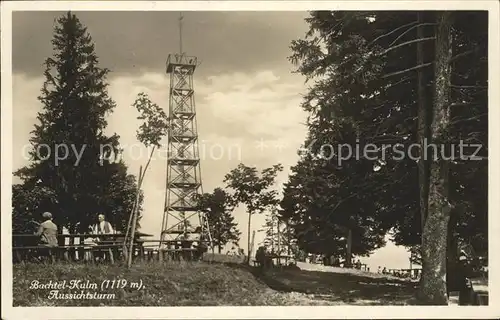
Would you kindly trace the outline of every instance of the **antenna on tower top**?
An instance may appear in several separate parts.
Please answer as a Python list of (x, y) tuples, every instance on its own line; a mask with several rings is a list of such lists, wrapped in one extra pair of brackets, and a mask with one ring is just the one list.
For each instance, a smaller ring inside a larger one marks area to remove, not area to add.
[(183, 53), (182, 42), (182, 27), (183, 15), (181, 11), (179, 14), (179, 43), (180, 55), (184, 54)]

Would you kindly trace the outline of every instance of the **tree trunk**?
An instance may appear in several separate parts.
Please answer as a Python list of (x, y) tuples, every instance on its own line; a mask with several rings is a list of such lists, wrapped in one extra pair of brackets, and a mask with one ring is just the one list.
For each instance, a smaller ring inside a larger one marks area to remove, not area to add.
[[(448, 301), (446, 283), (446, 261), (448, 226), (451, 208), (449, 201), (449, 160), (439, 159), (439, 152), (438, 159), (434, 159), (430, 167), (429, 208), (423, 232), (422, 256), (423, 260), (422, 280), (420, 287), (420, 303), (428, 305), (446, 305)], [(451, 12), (439, 12), (437, 16), (435, 59), (435, 86), (434, 105), (431, 129), (432, 135), (432, 142), (437, 146), (439, 151), (443, 148), (446, 142), (446, 134), (450, 121), (450, 88), (451, 70), (450, 61), (452, 54), (451, 36), (452, 16)]]
[[(140, 199), (140, 190), (142, 182), (143, 173), (142, 166), (140, 166), (139, 176), (136, 194), (136, 197), (135, 202), (133, 207), (131, 227), (130, 242), (129, 247), (127, 252), (128, 256), (127, 266), (130, 268), (132, 263), (132, 259), (134, 254), (134, 247), (133, 249), (135, 233), (137, 225), (137, 220), (138, 210)], [(126, 238), (125, 236), (125, 240), (126, 242)]]
[(248, 231), (247, 252), (247, 264), (250, 264), (251, 256), (251, 220), (252, 214), (253, 213), (249, 212), (248, 223)]
[(346, 249), (346, 265), (347, 267), (351, 267), (352, 265), (352, 230), (350, 227), (348, 230), (347, 244)]
[(270, 234), (271, 248), (271, 252), (274, 253), (274, 223), (274, 219), (273, 215), (271, 215), (271, 219)]
[(281, 241), (280, 226), (280, 222), (278, 218), (277, 227), (277, 249), (278, 261), (278, 265), (281, 265), (281, 257), (280, 259), (281, 253)]
[(290, 224), (288, 220), (286, 223), (287, 241), (287, 255), (290, 256), (291, 254), (291, 233)]
[(456, 235), (456, 229), (458, 220), (459, 212), (458, 208), (452, 208), (448, 227), (447, 252), (447, 266), (446, 268), (447, 272), (446, 276), (447, 290), (448, 295), (450, 291), (458, 291), (462, 290), (461, 285), (461, 281), (460, 276), (458, 272), (458, 239)]
[(221, 254), (222, 249), (220, 245), (218, 245), (218, 253)]
[[(430, 142), (430, 132), (432, 105), (432, 93), (429, 88), (432, 77), (432, 67), (418, 69), (417, 74), (418, 116), (418, 121), (417, 138), (420, 145), (420, 158), (418, 162), (419, 190), (420, 224), (419, 234), (421, 239), (420, 244), (422, 249), (423, 241), (423, 232), (428, 210), (429, 184), (429, 160), (425, 155), (423, 151), (426, 144), (425, 141)], [(427, 52), (432, 52), (429, 42), (421, 41), (417, 43), (417, 61), (416, 65), (422, 65), (428, 61), (434, 59), (434, 57), (429, 57)], [(432, 29), (427, 26), (419, 26), (417, 29), (417, 39), (433, 36), (429, 33)], [(430, 15), (421, 11), (417, 13), (417, 23), (420, 24), (428, 22)], [(423, 282), (423, 276), (421, 276), (420, 281)]]

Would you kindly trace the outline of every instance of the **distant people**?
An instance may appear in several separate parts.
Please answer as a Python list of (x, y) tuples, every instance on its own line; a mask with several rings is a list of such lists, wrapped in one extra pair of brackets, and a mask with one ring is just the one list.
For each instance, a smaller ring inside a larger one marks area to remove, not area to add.
[(381, 273), (381, 268), (382, 267), (378, 266), (377, 273), (381, 274), (379, 273)]
[(196, 250), (194, 254), (195, 254), (195, 260), (201, 260), (206, 252), (208, 252), (208, 246), (205, 242), (203, 237), (200, 237), (200, 241), (198, 242), (193, 242), (193, 246)]
[(382, 274), (385, 274), (383, 275), (387, 274), (387, 270), (385, 266), (382, 270)]
[(47, 255), (53, 260), (55, 258), (51, 249), (52, 248), (58, 247), (58, 241), (57, 237), (58, 229), (56, 224), (52, 220), (52, 214), (49, 212), (45, 212), (41, 215), (44, 220), (39, 226), (37, 231), (34, 233), (38, 236), (40, 236), (40, 245), (47, 248), (49, 250), (41, 250), (43, 251), (42, 255)]
[(265, 267), (266, 253), (266, 248), (263, 246), (261, 246), (257, 249), (255, 259), (259, 267), (263, 268)]
[(360, 271), (361, 267), (361, 263), (359, 259), (358, 258), (355, 264), (356, 269), (359, 269)]
[(333, 259), (332, 265), (335, 267), (340, 267), (341, 262), (339, 258), (335, 256)]

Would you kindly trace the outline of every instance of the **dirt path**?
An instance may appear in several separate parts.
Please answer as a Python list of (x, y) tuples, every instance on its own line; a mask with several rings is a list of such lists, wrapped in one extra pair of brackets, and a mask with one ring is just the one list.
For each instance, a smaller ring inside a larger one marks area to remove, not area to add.
[(364, 271), (356, 269), (345, 268), (326, 266), (319, 264), (314, 264), (302, 262), (297, 262), (297, 266), (302, 270), (308, 271), (329, 272), (341, 274), (347, 274), (356, 275), (364, 277), (381, 279), (382, 278), (392, 280), (397, 280), (399, 281), (403, 279), (390, 275), (385, 275), (377, 273)]
[(297, 263), (299, 268), (284, 270), (273, 269), (265, 272), (261, 279), (272, 289), (286, 293), (290, 298), (302, 302), (299, 304), (324, 305), (404, 305), (413, 304), (417, 284), (394, 277), (366, 272), (358, 270), (329, 267), (304, 263)]

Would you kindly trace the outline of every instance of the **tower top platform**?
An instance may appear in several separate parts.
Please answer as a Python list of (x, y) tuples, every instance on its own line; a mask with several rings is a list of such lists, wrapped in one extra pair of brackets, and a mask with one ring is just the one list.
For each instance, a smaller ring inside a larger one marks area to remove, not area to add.
[(184, 54), (169, 54), (167, 59), (166, 66), (166, 71), (167, 73), (171, 73), (176, 66), (192, 69), (193, 72), (197, 65), (197, 57), (193, 56), (188, 56)]

